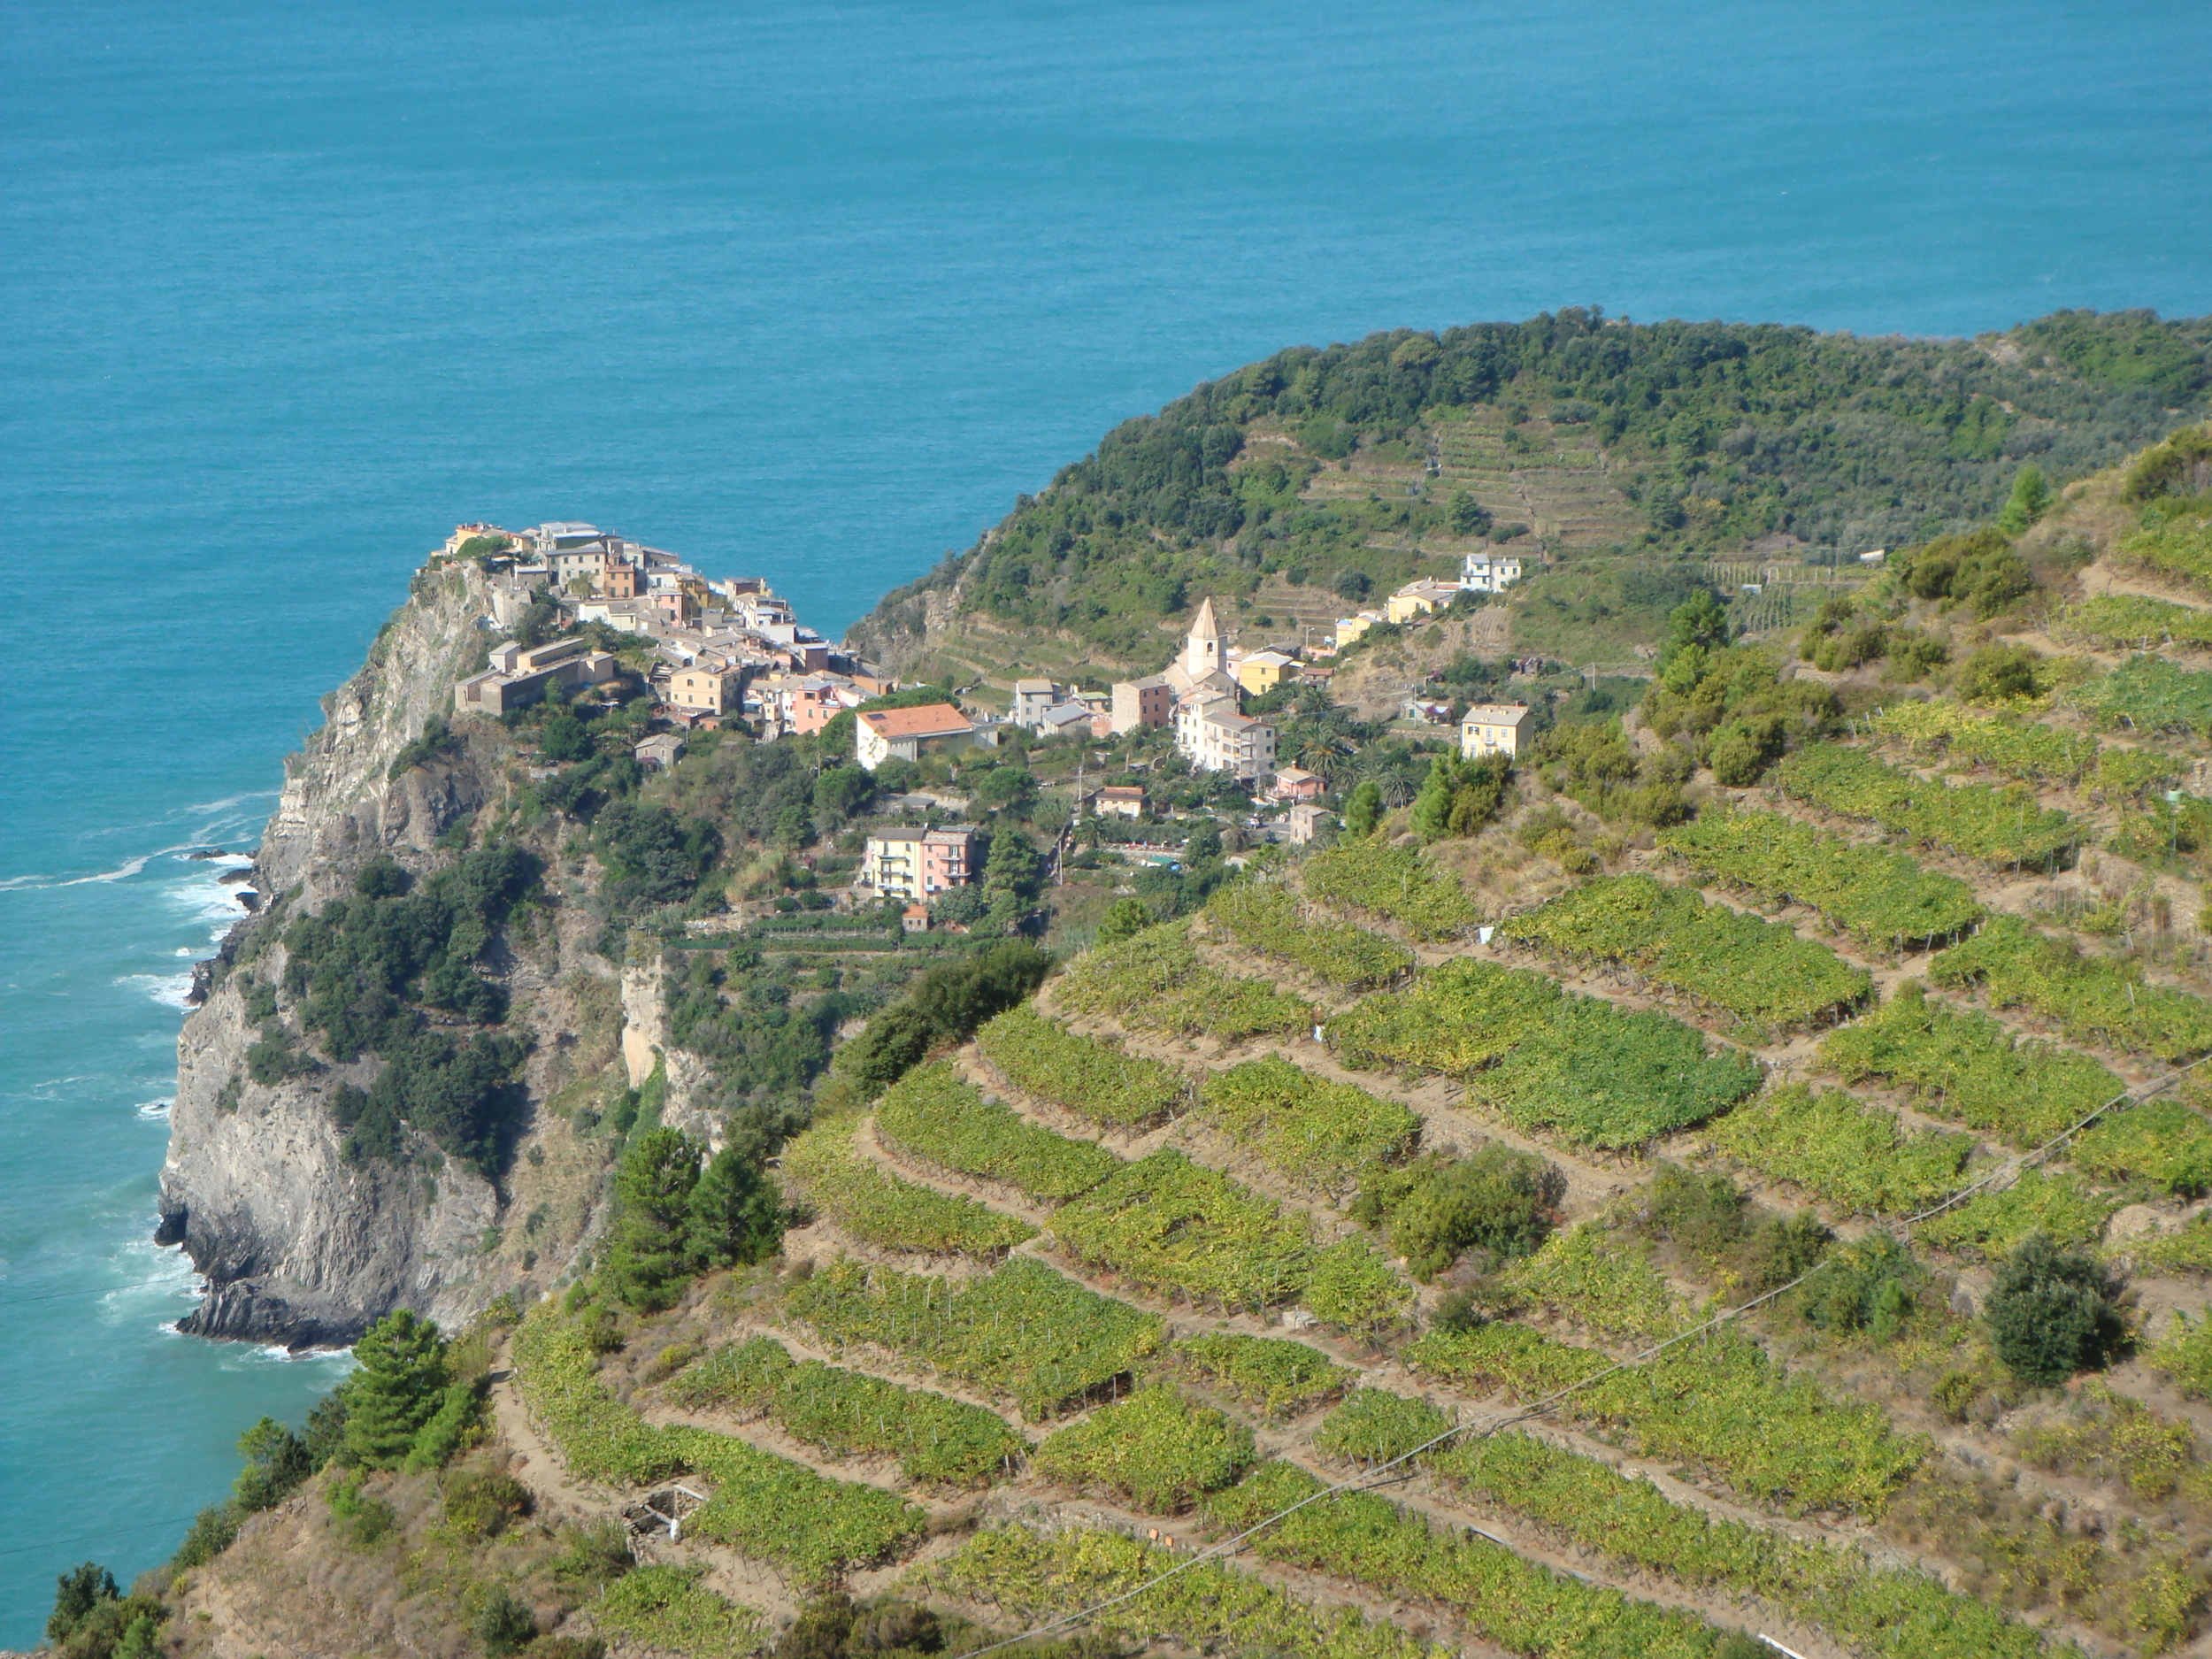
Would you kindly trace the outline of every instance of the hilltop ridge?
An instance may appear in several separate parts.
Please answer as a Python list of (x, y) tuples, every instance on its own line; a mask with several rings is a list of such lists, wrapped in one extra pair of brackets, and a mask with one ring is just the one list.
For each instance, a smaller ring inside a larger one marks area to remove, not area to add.
[[(854, 646), (899, 671), (949, 680), (1002, 679), (1020, 664), (1053, 673), (1154, 668), (1169, 656), (1179, 617), (1211, 594), (1234, 627), (1321, 622), (1417, 576), (1454, 574), (1462, 556), (1510, 536), (1561, 579), (1530, 582), (1520, 603), (1576, 597), (1593, 574), (1603, 588), (1711, 558), (1836, 561), (1968, 528), (1995, 514), (2019, 465), (2034, 461), (2058, 484), (2108, 465), (2212, 405), (2212, 319), (2160, 320), (2153, 313), (2067, 311), (1975, 341), (1863, 337), (1774, 325), (1628, 321), (1572, 307), (1520, 323), (1377, 334), (1353, 344), (1293, 348), (1201, 386), (1160, 411), (1125, 421), (958, 556), (886, 598), (849, 632)], [(1541, 629), (1517, 647), (1544, 649)]]

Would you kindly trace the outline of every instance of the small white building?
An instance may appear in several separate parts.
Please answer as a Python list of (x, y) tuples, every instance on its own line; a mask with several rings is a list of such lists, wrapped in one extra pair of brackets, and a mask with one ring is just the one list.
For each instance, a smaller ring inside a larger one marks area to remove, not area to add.
[(1497, 594), (1520, 580), (1523, 572), (1523, 563), (1518, 556), (1485, 550), (1466, 555), (1463, 561), (1462, 586), (1471, 590)]
[(1064, 699), (1064, 688), (1050, 680), (1025, 678), (1014, 681), (1011, 689), (1011, 700), (1007, 718), (1008, 724), (1025, 729), (1038, 730), (1047, 712)]
[(1496, 754), (1515, 757), (1532, 710), (1526, 705), (1484, 703), (1470, 707), (1460, 725), (1460, 747), (1463, 758), (1476, 759)]

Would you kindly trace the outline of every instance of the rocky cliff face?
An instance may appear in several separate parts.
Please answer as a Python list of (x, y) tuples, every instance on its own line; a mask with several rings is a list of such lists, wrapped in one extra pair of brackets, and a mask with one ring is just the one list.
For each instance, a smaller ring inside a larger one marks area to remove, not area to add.
[[(496, 804), (507, 788), (512, 756), (502, 731), (480, 721), (463, 725), (456, 748), (390, 778), (393, 762), (433, 718), (449, 711), (453, 682), (478, 664), (492, 602), (473, 569), (449, 569), (418, 577), (412, 596), (385, 627), (364, 668), (326, 702), (328, 722), (288, 763), (281, 803), (256, 856), (256, 885), (267, 900), (264, 914), (240, 924), (202, 981), (209, 990), (182, 1030), (170, 1148), (161, 1182), (159, 1239), (183, 1245), (211, 1288), (182, 1328), (196, 1334), (302, 1346), (346, 1344), (384, 1312), (403, 1305), (457, 1325), (502, 1292), (552, 1276), (595, 1224), (601, 1171), (579, 1146), (549, 1160), (546, 1136), (568, 1137), (565, 1121), (537, 1122), (536, 1103), (577, 1072), (578, 1035), (601, 1007), (610, 1060), (620, 1017), (611, 969), (581, 942), (586, 919), (554, 905), (549, 921), (509, 949), (498, 969), (513, 1004), (510, 1025), (535, 1043), (526, 1074), (534, 1118), (503, 1194), (475, 1172), (423, 1147), (412, 1163), (348, 1163), (329, 1098), (342, 1082), (366, 1087), (380, 1064), (372, 1058), (264, 1085), (251, 1079), (246, 1055), (262, 1032), (248, 1006), (248, 989), (282, 984), (284, 924), (347, 894), (364, 863), (383, 853), (420, 873), (451, 859), (435, 841), (464, 814)], [(530, 1248), (497, 1248), (503, 1217), (518, 1204), (534, 1217), (552, 1212), (537, 1199), (551, 1169), (575, 1189), (558, 1225), (533, 1226)], [(302, 1034), (288, 1006), (276, 1018), (294, 1036)]]

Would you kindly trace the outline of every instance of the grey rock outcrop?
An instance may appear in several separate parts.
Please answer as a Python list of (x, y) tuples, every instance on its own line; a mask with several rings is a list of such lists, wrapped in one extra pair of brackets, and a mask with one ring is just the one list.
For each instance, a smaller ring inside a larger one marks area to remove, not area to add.
[[(252, 1080), (247, 1057), (262, 1028), (247, 1007), (242, 964), (263, 987), (282, 983), (284, 924), (347, 894), (363, 864), (384, 854), (420, 872), (452, 857), (435, 841), (463, 815), (483, 807), (504, 788), (504, 734), (480, 723), (463, 726), (447, 749), (391, 778), (393, 761), (451, 705), (451, 687), (480, 658), (490, 602), (473, 568), (419, 574), (411, 600), (387, 624), (363, 669), (325, 702), (329, 722), (288, 760), (282, 800), (255, 857), (254, 883), (275, 913), (242, 922), (196, 979), (203, 998), (180, 1036), (178, 1083), (160, 1193), (159, 1240), (182, 1244), (209, 1286), (202, 1304), (179, 1328), (196, 1334), (299, 1347), (344, 1345), (392, 1308), (411, 1307), (453, 1327), (520, 1279), (516, 1262), (488, 1258), (486, 1246), (503, 1214), (503, 1194), (480, 1174), (421, 1144), (412, 1162), (348, 1162), (329, 1097), (344, 1082), (366, 1087), (379, 1064), (372, 1058), (265, 1084)], [(583, 953), (556, 923), (528, 953), (502, 964), (517, 1027), (549, 1055), (562, 1045), (543, 989)], [(278, 1019), (296, 1038), (296, 1019), (288, 1010)], [(534, 1100), (545, 1080), (541, 1065), (531, 1081)]]

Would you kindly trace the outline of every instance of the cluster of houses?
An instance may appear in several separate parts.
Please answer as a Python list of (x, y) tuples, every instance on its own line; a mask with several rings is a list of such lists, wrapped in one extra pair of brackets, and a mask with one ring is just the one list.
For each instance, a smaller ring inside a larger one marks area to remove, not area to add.
[[(460, 525), (445, 546), (448, 555), (495, 544), (503, 550), (487, 558), (495, 625), (512, 628), (534, 602), (549, 595), (575, 623), (595, 623), (653, 641), (656, 661), (648, 674), (661, 717), (678, 728), (696, 729), (741, 718), (761, 738), (818, 732), (837, 715), (895, 688), (895, 683), (841, 651), (797, 620), (789, 603), (759, 578), (708, 579), (680, 557), (584, 523), (555, 522), (515, 533), (486, 524)], [(489, 667), (457, 688), (457, 708), (497, 713), (538, 700), (549, 687), (598, 683), (614, 676), (613, 658), (570, 638), (527, 650), (511, 643), (495, 650)]]
[[(483, 523), (458, 526), (443, 549), (448, 557), (479, 557), (488, 573), (495, 626), (511, 629), (549, 595), (574, 624), (595, 623), (652, 641), (654, 660), (647, 673), (661, 730), (637, 745), (636, 758), (649, 769), (672, 765), (687, 732), (740, 720), (760, 740), (818, 733), (836, 717), (898, 688), (896, 683), (799, 623), (789, 603), (757, 578), (709, 580), (681, 557), (585, 523), (554, 522), (518, 532)], [(1325, 685), (1333, 671), (1281, 646), (1243, 651), (1225, 640), (1210, 598), (1201, 603), (1178, 656), (1163, 672), (1089, 693), (1037, 678), (1015, 681), (1005, 721), (946, 703), (856, 713), (856, 759), (865, 769), (997, 744), (1002, 724), (1045, 735), (1119, 736), (1143, 728), (1171, 729), (1176, 748), (1196, 771), (1232, 774), (1288, 807), (1290, 839), (1308, 842), (1323, 822), (1324, 779), (1295, 766), (1278, 766), (1279, 730), (1271, 719), (1244, 713), (1244, 702), (1290, 682)], [(556, 687), (569, 690), (609, 682), (621, 671), (613, 656), (573, 635), (529, 647), (511, 640), (491, 649), (488, 667), (455, 687), (457, 711), (499, 714), (537, 702)], [(977, 878), (975, 830), (952, 826), (884, 829), (870, 836), (859, 877), (862, 885), (917, 906)], [(1415, 581), (1392, 594), (1384, 609), (1339, 619), (1335, 637), (1310, 654), (1325, 657), (1380, 622), (1402, 622), (1444, 609), (1463, 591), (1497, 593), (1521, 577), (1519, 558), (1486, 552), (1468, 555), (1462, 582)], [(1466, 711), (1458, 733), (1463, 756), (1516, 755), (1530, 711), (1521, 705), (1480, 704)], [(1110, 785), (1082, 803), (1102, 817), (1141, 818), (1147, 805), (1141, 787)], [(1407, 714), (1432, 721), (1448, 718), (1449, 704), (1417, 704)]]

